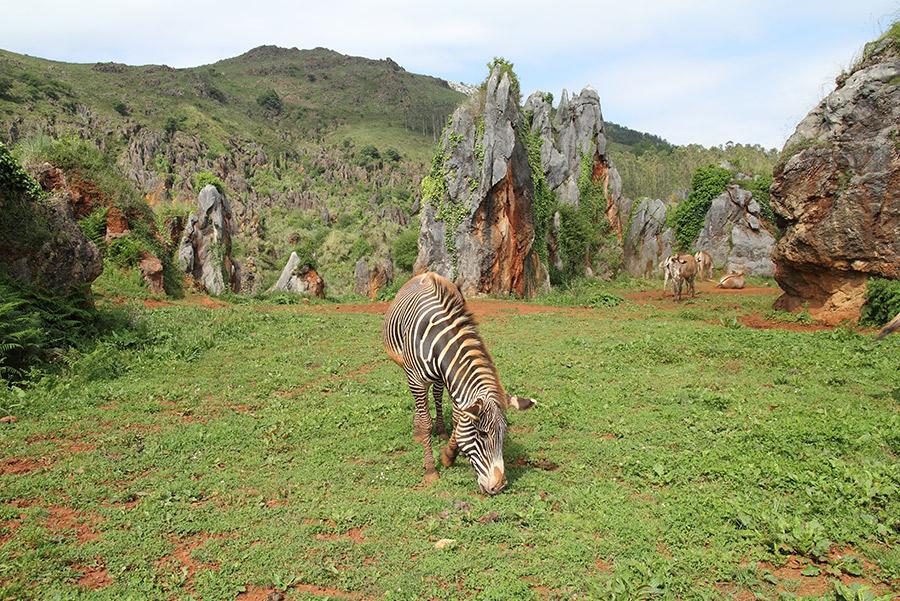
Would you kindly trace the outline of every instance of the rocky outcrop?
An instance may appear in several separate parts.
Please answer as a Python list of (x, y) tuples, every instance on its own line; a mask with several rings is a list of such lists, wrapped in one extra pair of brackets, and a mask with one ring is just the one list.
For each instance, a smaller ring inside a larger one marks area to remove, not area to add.
[(622, 215), (628, 216), (628, 210), (622, 211), (622, 180), (609, 158), (599, 95), (592, 87), (588, 86), (570, 99), (564, 89), (554, 117), (549, 97), (543, 92), (535, 92), (525, 102), (524, 111), (531, 116), (531, 131), (541, 139), (541, 163), (547, 184), (561, 203), (578, 206), (580, 194), (578, 181), (582, 171), (584, 158), (588, 156), (591, 180), (602, 187), (607, 200), (606, 214), (611, 226), (619, 238), (623, 237)]
[(483, 106), (479, 106), (477, 98), (473, 98), (456, 110), (441, 139), (440, 155), (436, 160), (436, 168), (426, 181), (431, 195), (426, 192), (420, 214), (421, 232), (416, 272), (431, 270), (456, 281), (464, 294), (505, 294), (528, 297), (549, 284), (547, 273), (534, 246), (534, 189), (526, 150), (516, 130), (523, 124), (510, 75), (499, 68), (492, 72), (487, 82)]
[(807, 304), (813, 317), (829, 323), (858, 319), (868, 277), (900, 278), (900, 132), (897, 125), (900, 121), (900, 47), (890, 34), (866, 47), (862, 61), (849, 74), (838, 78), (837, 88), (806, 116), (783, 148), (783, 163), (776, 167), (772, 190), (773, 206), (784, 231), (774, 250), (775, 278), (785, 293), (775, 302), (778, 308), (792, 310)]
[(627, 224), (623, 245), (625, 268), (631, 274), (641, 276), (650, 276), (658, 273), (660, 263), (673, 253), (674, 231), (666, 223), (668, 205), (660, 199), (643, 199), (636, 205)]
[(198, 198), (198, 210), (189, 217), (182, 236), (178, 253), (179, 265), (184, 272), (192, 277), (198, 286), (211, 294), (218, 295), (229, 289), (235, 292), (241, 291), (238, 270), (231, 256), (232, 214), (227, 199), (212, 185), (207, 185), (202, 189)]
[(257, 265), (255, 260), (252, 256), (248, 256), (240, 265), (239, 273), (240, 283), (240, 291), (244, 294), (251, 295), (255, 295), (261, 290), (262, 282), (262, 276)]
[(270, 288), (268, 292), (285, 292), (325, 299), (325, 283), (313, 267), (308, 264), (302, 263), (296, 252), (292, 252), (276, 283)]
[(144, 251), (141, 256), (138, 266), (139, 270), (151, 293), (164, 295), (166, 291), (164, 287), (164, 275), (163, 266), (159, 258), (151, 253)]
[(376, 298), (378, 292), (393, 281), (394, 274), (393, 263), (390, 259), (362, 258), (357, 263), (355, 267), (355, 279), (354, 292), (359, 295), (366, 296), (372, 299)]
[(102, 272), (102, 261), (100, 253), (96, 246), (84, 236), (75, 219), (72, 210), (71, 200), (66, 192), (61, 191), (43, 200), (36, 200), (0, 191), (0, 212), (11, 228), (0, 227), (0, 268), (18, 280), (64, 296), (86, 292), (90, 285)]
[(765, 223), (760, 214), (759, 204), (753, 199), (751, 192), (733, 184), (728, 186), (724, 192), (713, 200), (705, 218), (703, 227), (692, 248), (697, 251), (704, 250), (711, 255), (714, 268), (722, 268), (728, 271), (740, 271), (748, 275), (773, 276), (774, 266), (771, 256), (775, 241), (774, 237), (765, 227)]

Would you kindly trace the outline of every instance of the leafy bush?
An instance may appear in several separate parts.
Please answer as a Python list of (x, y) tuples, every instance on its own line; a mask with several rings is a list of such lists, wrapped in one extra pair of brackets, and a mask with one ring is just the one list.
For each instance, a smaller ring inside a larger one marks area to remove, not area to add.
[(36, 288), (19, 282), (0, 273), (0, 327), (0, 380), (19, 379), (26, 368), (43, 358), (45, 352), (55, 348), (61, 349), (97, 334), (98, 316), (96, 310), (85, 304), (84, 297), (76, 296), (66, 298), (53, 296)]
[(374, 251), (374, 249), (367, 239), (361, 236), (355, 240), (350, 252), (350, 257), (351, 261), (354, 265), (360, 259), (366, 257), (371, 256)]
[(869, 278), (867, 282), (866, 301), (861, 310), (860, 323), (864, 325), (881, 326), (887, 323), (900, 312), (900, 280), (894, 280), (879, 278)]
[(220, 193), (225, 194), (225, 186), (221, 179), (214, 174), (208, 171), (201, 171), (194, 174), (192, 184), (194, 189), (198, 194), (207, 185), (213, 185)]
[(689, 197), (678, 205), (672, 215), (674, 223), (677, 250), (684, 252), (690, 251), (692, 246), (702, 229), (706, 214), (711, 206), (712, 200), (724, 192), (732, 177), (729, 170), (714, 165), (710, 165), (696, 170), (692, 178), (692, 187)]
[(28, 175), (11, 153), (6, 145), (0, 142), (0, 192), (5, 196), (20, 195), (28, 199), (35, 200), (43, 197), (43, 191), (37, 182)]
[(395, 163), (400, 161), (402, 157), (398, 150), (392, 147), (391, 147), (386, 150), (384, 154), (385, 158)]
[(140, 260), (142, 253), (149, 250), (144, 242), (132, 234), (126, 234), (111, 241), (107, 249), (106, 258), (111, 262), (117, 266), (127, 268), (136, 266)]
[(391, 254), (395, 263), (399, 269), (411, 272), (414, 264), (418, 256), (418, 239), (419, 233), (417, 228), (408, 228), (400, 233), (393, 241), (391, 247)]
[(106, 223), (108, 211), (108, 207), (98, 207), (87, 216), (78, 221), (79, 226), (87, 238), (93, 242), (102, 253), (105, 252)]
[[(489, 74), (488, 79), (494, 70), (499, 68), (501, 75), (501, 79), (503, 74), (508, 74), (510, 81), (510, 90), (513, 96), (516, 100), (517, 104), (521, 104), (521, 93), (519, 80), (513, 69), (513, 63), (502, 57), (494, 57), (487, 65)], [(486, 88), (487, 78), (481, 86)]]
[(114, 110), (119, 114), (123, 116), (127, 116), (131, 113), (128, 107), (123, 101), (116, 101), (113, 106)]
[(770, 188), (773, 182), (773, 178), (771, 174), (756, 175), (753, 179), (745, 182), (741, 182), (741, 185), (752, 193), (754, 199), (760, 206), (760, 215), (771, 223), (774, 223), (775, 217), (771, 204), (770, 197)]
[(283, 108), (283, 104), (281, 99), (274, 89), (269, 89), (257, 97), (257, 103), (266, 110), (277, 114), (281, 112)]
[(164, 130), (167, 135), (172, 136), (177, 131), (181, 130), (182, 127), (187, 120), (187, 117), (183, 116), (169, 116), (166, 120), (164, 124)]

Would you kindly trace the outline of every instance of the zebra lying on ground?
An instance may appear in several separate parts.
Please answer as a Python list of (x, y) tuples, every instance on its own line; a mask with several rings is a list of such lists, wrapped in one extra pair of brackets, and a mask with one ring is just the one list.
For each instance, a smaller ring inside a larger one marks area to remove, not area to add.
[(676, 301), (680, 301), (682, 294), (682, 286), (686, 281), (692, 297), (696, 295), (694, 281), (697, 270), (697, 265), (696, 260), (693, 255), (685, 254), (671, 255), (666, 261), (666, 272), (667, 278), (671, 277), (673, 281), (674, 296)]
[(425, 482), (438, 479), (430, 440), (432, 421), (428, 406), (428, 388), (432, 387), (437, 419), (435, 434), (447, 438), (441, 404), (444, 387), (451, 397), (454, 428), (447, 446), (441, 450), (441, 463), (446, 467), (452, 465), (460, 451), (468, 458), (476, 472), (480, 489), (487, 494), (497, 494), (506, 486), (506, 479), (502, 452), (507, 423), (504, 411), (510, 406), (523, 411), (534, 405), (534, 399), (507, 395), (500, 382), (495, 366), (476, 328), (474, 317), (467, 311), (463, 296), (451, 282), (434, 273), (425, 273), (410, 280), (400, 289), (385, 315), (383, 341), (387, 354), (405, 370), (410, 391), (415, 399), (413, 438), (424, 446)]
[(743, 271), (729, 273), (720, 279), (716, 287), (726, 289), (743, 289), (745, 286), (744, 272)]

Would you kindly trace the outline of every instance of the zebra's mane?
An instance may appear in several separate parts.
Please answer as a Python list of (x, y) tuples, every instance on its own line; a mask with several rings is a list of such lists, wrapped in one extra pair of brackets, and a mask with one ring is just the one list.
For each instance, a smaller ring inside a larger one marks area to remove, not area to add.
[(459, 328), (475, 337), (478, 342), (478, 349), (483, 355), (490, 367), (497, 392), (499, 396), (498, 400), (502, 409), (506, 410), (506, 394), (503, 388), (494, 362), (477, 328), (477, 323), (476, 319), (467, 306), (465, 299), (457, 286), (446, 279), (436, 274), (431, 274), (435, 293), (454, 320), (462, 318)]

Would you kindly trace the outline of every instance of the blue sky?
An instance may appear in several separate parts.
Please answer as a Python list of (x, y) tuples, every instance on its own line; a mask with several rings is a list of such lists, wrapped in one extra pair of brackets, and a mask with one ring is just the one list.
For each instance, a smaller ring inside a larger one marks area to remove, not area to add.
[(233, 56), (264, 43), (303, 48), (322, 46), (344, 53), (375, 58), (391, 57), (408, 70), (475, 84), (484, 78), (486, 61), (499, 54), (514, 62), (525, 95), (536, 89), (553, 92), (558, 100), (560, 89), (579, 90), (587, 84), (598, 90), (606, 119), (660, 135), (676, 143), (720, 144), (729, 141), (781, 147), (799, 120), (832, 88), (835, 76), (851, 63), (865, 42), (877, 36), (900, 12), (899, 0), (816, 1), (632, 0), (552, 3), (546, 0), (434, 2), (427, 0), (332, 0), (328, 2), (163, 0), (135, 3), (107, 0), (65, 1), (32, 0), (4, 6), (0, 32), (0, 48), (70, 62), (118, 61), (133, 64), (163, 63), (178, 67), (194, 66)]

